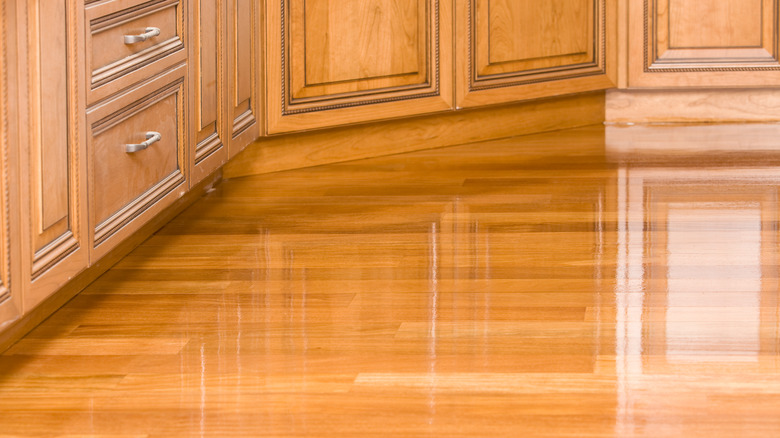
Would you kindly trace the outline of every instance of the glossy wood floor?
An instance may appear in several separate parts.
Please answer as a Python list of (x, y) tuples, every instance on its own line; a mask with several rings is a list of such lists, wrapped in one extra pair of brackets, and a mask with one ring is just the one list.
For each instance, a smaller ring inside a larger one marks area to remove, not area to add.
[(652, 133), (595, 127), (340, 164), (227, 181), (158, 233), (0, 358), (0, 436), (75, 436), (464, 437), (780, 437), (780, 317), (778, 287), (780, 153), (771, 126), (755, 126), (756, 137), (726, 131), (709, 138), (693, 127)]

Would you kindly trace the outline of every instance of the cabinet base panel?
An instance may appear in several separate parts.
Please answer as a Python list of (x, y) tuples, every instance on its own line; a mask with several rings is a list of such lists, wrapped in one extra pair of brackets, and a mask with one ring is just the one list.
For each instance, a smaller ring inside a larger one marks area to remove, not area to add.
[(757, 122), (780, 122), (780, 89), (693, 89), (691, 90), (609, 90), (606, 96), (606, 123), (734, 123)]
[(221, 171), (217, 171), (196, 186), (127, 239), (48, 298), (13, 324), (0, 332), (0, 353), (4, 352), (24, 336), (45, 320), (118, 262), (172, 219), (197, 200), (211, 187), (222, 179)]
[(445, 113), (409, 119), (346, 127), (274, 137), (263, 138), (255, 142), (224, 167), (224, 178), (234, 178), (346, 161), (449, 146), (468, 143), (585, 126), (604, 122), (605, 92), (594, 92), (533, 102)]

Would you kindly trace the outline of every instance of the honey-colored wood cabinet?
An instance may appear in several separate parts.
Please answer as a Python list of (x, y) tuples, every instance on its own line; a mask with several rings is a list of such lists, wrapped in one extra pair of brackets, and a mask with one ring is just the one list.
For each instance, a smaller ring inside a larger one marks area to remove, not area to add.
[(191, 185), (196, 184), (215, 170), (261, 135), (263, 124), (262, 97), (261, 44), (261, 3), (249, 0), (197, 0), (190, 3), (190, 28), (189, 69), (191, 85), (189, 91), (190, 106), (189, 111), (190, 134), (192, 138), (190, 156), (192, 171)]
[[(188, 182), (187, 85), (190, 2), (179, 0), (110, 0), (86, 3), (84, 10), (88, 23), (86, 38), (87, 70), (91, 72), (86, 113), (86, 132), (85, 137), (88, 177), (87, 182), (89, 201), (89, 243), (92, 262), (101, 258), (186, 192)], [(207, 121), (201, 131), (216, 130)], [(214, 88), (207, 83), (207, 92)]]
[[(2, 0), (3, 28), (1, 78), (3, 103), (0, 162), (0, 324), (28, 314), (67, 282), (132, 237), (200, 182), (261, 135), (280, 134), (449, 111), (459, 107), (497, 104), (604, 88), (612, 85), (613, 16), (615, 0), (552, 0), (548, 2), (493, 0), (266, 0)], [(433, 129), (418, 136), (437, 135)]]
[(195, 0), (190, 3), (189, 20), (190, 37), (189, 54), (189, 73), (190, 77), (189, 100), (190, 148), (189, 159), (192, 170), (190, 184), (196, 184), (226, 162), (228, 157), (227, 108), (227, 73), (225, 67), (227, 60), (226, 51), (227, 41), (227, 0)]
[(267, 2), (267, 116), (269, 133), (277, 133), (326, 127), (447, 110), (452, 108), (451, 70), (452, 24), (451, 2), (435, 0), (285, 0)]
[(186, 191), (186, 180), (185, 88), (186, 65), (181, 65), (110, 99), (106, 104), (95, 107), (87, 113), (88, 127), (87, 143), (89, 162), (90, 222), (93, 255), (95, 259), (102, 257)]
[(19, 209), (17, 195), (16, 164), (19, 148), (16, 134), (17, 130), (14, 115), (18, 111), (14, 95), (16, 90), (10, 85), (18, 79), (15, 73), (16, 59), (16, 44), (15, 1), (2, 0), (0, 4), (0, 329), (19, 318), (22, 314), (21, 291), (18, 281), (18, 251), (19, 239), (11, 236), (19, 236), (17, 213)]
[(85, 152), (83, 148), (84, 128), (84, 101), (83, 94), (84, 72), (79, 45), (83, 41), (82, 20), (75, 0), (33, 0), (17, 3), (19, 20), (27, 31), (19, 33), (19, 76), (18, 80), (20, 108), (18, 112), (20, 156), (19, 187), (21, 203), (22, 240), (21, 247), (22, 283), (27, 285), (23, 297), (25, 309), (33, 308), (88, 265), (85, 226), (86, 215)]
[(234, 156), (262, 134), (261, 128), (263, 117), (262, 112), (261, 85), (263, 76), (261, 71), (262, 37), (262, 2), (255, 0), (227, 0), (227, 39), (226, 46), (228, 59), (227, 66), (227, 105), (229, 125), (229, 156)]
[(456, 40), (457, 46), (456, 87), (458, 108), (515, 101), (610, 88), (616, 85), (616, 28), (614, 24), (617, 11), (617, 1), (611, 0), (456, 0)]
[(628, 66), (630, 87), (763, 87), (780, 85), (780, 10), (776, 1), (770, 0), (629, 0), (628, 23)]
[(88, 104), (93, 104), (134, 84), (147, 79), (186, 60), (187, 54), (185, 49), (186, 29), (185, 9), (188, 2), (181, 0), (113, 0), (105, 1), (83, 0), (86, 4), (82, 13), (86, 16), (87, 27), (84, 58), (81, 62), (85, 63), (89, 73), (87, 93)]

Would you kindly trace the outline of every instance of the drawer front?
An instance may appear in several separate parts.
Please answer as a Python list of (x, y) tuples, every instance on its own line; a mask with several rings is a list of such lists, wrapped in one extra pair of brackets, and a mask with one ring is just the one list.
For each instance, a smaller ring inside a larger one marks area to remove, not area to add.
[(88, 29), (86, 38), (88, 71), (90, 72), (90, 85), (88, 91), (88, 102), (93, 103), (136, 83), (149, 78), (182, 61), (186, 58), (184, 31), (184, 11), (180, 0), (141, 1), (137, 0), (115, 0), (108, 2), (99, 2), (87, 7), (86, 12), (88, 23)]
[(185, 66), (180, 66), (149, 83), (121, 95), (89, 112), (89, 118), (90, 214), (94, 228), (92, 247), (97, 255), (101, 255), (114, 245), (106, 242), (121, 240), (174, 200), (185, 183), (185, 157), (184, 108)]

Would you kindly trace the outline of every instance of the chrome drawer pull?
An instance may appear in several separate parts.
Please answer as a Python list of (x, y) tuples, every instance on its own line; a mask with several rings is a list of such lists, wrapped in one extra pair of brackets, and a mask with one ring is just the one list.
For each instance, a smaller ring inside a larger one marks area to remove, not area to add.
[(147, 141), (139, 144), (126, 144), (126, 153), (134, 153), (146, 149), (153, 144), (161, 140), (162, 137), (160, 133), (156, 132), (147, 132), (146, 137)]
[(160, 29), (155, 27), (148, 27), (145, 29), (145, 33), (138, 35), (124, 35), (124, 44), (132, 44), (145, 41), (150, 38), (161, 35)]

